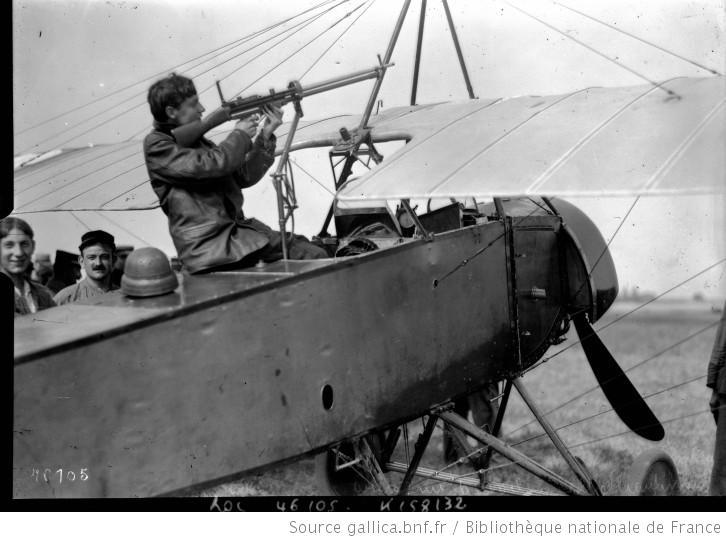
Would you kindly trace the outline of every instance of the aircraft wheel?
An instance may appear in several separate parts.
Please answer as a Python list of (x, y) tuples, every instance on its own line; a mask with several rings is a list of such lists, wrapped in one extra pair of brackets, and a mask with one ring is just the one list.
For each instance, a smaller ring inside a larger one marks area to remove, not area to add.
[(679, 481), (677, 471), (672, 459), (664, 452), (658, 449), (654, 449), (643, 453), (636, 457), (627, 474), (627, 494), (631, 495), (658, 496), (674, 496), (680, 493)]

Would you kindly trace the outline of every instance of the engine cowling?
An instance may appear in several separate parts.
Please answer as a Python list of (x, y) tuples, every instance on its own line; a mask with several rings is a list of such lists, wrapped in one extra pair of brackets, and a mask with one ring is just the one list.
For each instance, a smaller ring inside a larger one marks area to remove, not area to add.
[(559, 198), (551, 198), (550, 202), (553, 208), (563, 218), (563, 228), (568, 240), (565, 244), (565, 256), (569, 298), (568, 303), (574, 310), (585, 309), (591, 322), (597, 321), (611, 306), (618, 294), (618, 279), (611, 253), (604, 238), (596, 226), (585, 213), (571, 203)]

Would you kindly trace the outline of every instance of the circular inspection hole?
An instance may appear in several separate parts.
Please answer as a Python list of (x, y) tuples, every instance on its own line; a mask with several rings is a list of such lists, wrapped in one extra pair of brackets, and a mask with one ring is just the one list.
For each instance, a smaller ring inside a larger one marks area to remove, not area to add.
[(333, 388), (327, 383), (322, 389), (322, 400), (323, 406), (325, 410), (329, 410), (332, 408), (333, 404), (334, 397), (333, 392)]

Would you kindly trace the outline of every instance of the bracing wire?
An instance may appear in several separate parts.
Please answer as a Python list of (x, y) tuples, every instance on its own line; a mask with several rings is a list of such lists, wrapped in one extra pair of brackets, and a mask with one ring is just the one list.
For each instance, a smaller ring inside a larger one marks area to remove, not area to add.
[[(632, 371), (659, 357), (669, 351), (681, 345), (695, 337), (705, 332), (719, 324), (719, 320), (708, 325), (685, 337), (665, 348), (624, 370), (627, 373)], [(559, 410), (590, 393), (600, 389), (600, 385), (589, 388), (548, 411), (543, 414), (545, 416), (549, 415)], [(532, 420), (508, 432), (506, 436), (510, 436), (535, 422), (537, 420)]]
[[(486, 447), (482, 447), (473, 450), (466, 455), (459, 458), (455, 461), (450, 463), (439, 469), (435, 469), (437, 473), (441, 473), (446, 472), (458, 464), (462, 463), (466, 460), (474, 456)], [(409, 487), (410, 490), (418, 485), (422, 489), (428, 485), (421, 480), (416, 481), (418, 482), (413, 482)], [(436, 420), (436, 427), (444, 431), (446, 430), (444, 426), (446, 424), (441, 420)], [(434, 484), (438, 480), (433, 480)]]
[[(466, 473), (458, 476), (455, 478), (462, 478), (487, 473), (517, 464), (515, 461), (509, 461), (498, 465)], [(436, 470), (438, 473), (444, 472), (487, 449), (487, 446), (480, 446), (456, 461)], [(707, 375), (701, 375), (644, 396), (645, 399), (670, 391), (705, 378)], [(608, 409), (555, 428), (555, 432), (590, 420), (615, 410), (611, 408)], [(568, 448), (572, 448), (602, 441), (619, 436), (622, 436), (633, 432), (632, 430), (629, 430), (568, 446)], [(409, 489), (416, 487), (422, 490), (436, 483), (443, 482), (440, 480), (420, 480), (411, 484)], [(703, 410), (697, 412), (675, 417), (661, 422), (663, 425), (669, 423), (711, 411)], [(546, 432), (538, 434), (509, 445), (515, 447), (540, 438), (547, 436)]]
[[(468, 459), (486, 450), (489, 447), (485, 445), (475, 448), (467, 454), (458, 458), (456, 461), (450, 463), (439, 469), (434, 470), (437, 473), (444, 473), (458, 464), (462, 464)], [(480, 469), (456, 476), (454, 480), (461, 478), (470, 477), (481, 474), (487, 473), (517, 464), (514, 460), (494, 466), (490, 466), (485, 469)], [(417, 487), (422, 491), (436, 483), (440, 483), (443, 481), (438, 479), (426, 480), (419, 479), (409, 485), (409, 490)], [(437, 427), (443, 430), (443, 423), (437, 422)]]
[(84, 222), (73, 212), (70, 212), (71, 216), (75, 219), (85, 228), (90, 231), (92, 229)]
[(663, 52), (673, 56), (711, 73), (715, 75), (724, 75), (713, 69), (703, 65), (691, 59), (685, 57), (665, 48), (626, 31), (603, 21), (569, 6), (563, 4), (554, 0), (551, 1), (557, 5), (580, 15), (584, 17), (641, 42), (651, 46)]
[(642, 196), (639, 193), (628, 210), (622, 218), (615, 231), (598, 257), (593, 265), (586, 278), (582, 282), (580, 286), (576, 291), (572, 298), (576, 298), (582, 289), (589, 281), (597, 266), (603, 257), (608, 251), (610, 246), (632, 211)]
[[(698, 330), (628, 368), (625, 372), (631, 371), (647, 363), (712, 328), (719, 324), (720, 319)], [(692, 383), (705, 378), (706, 375), (700, 375), (643, 396), (644, 400)], [(615, 410), (612, 407), (605, 410), (568, 423), (556, 428), (557, 431), (585, 422)], [(548, 411), (543, 415), (549, 415), (600, 387), (599, 386), (591, 388)], [(624, 432), (577, 444), (574, 446), (580, 446), (627, 434), (633, 432), (629, 430)], [(546, 433), (540, 433), (510, 445), (518, 446), (527, 442), (546, 436)], [(708, 411), (699, 412), (677, 417), (661, 422), (665, 424)], [(506, 433), (511, 435), (537, 421), (532, 420)], [(458, 460), (436, 470), (443, 473), (462, 461)], [(474, 450), (461, 459), (466, 459), (486, 449), (486, 445)], [(516, 464), (515, 462), (510, 462), (493, 468), (489, 468), (484, 472)], [(462, 475), (462, 477), (477, 474), (481, 471), (477, 471)], [(711, 266), (693, 277), (697, 276), (715, 266)], [(420, 484), (420, 482), (412, 484), (411, 488)], [(429, 484), (438, 482), (429, 480)], [(634, 312), (637, 308), (627, 314)], [(421, 488), (426, 487), (425, 483)]]
[[(13, 169), (17, 173), (14, 180), (15, 184), (22, 182), (33, 176), (54, 168), (66, 162), (70, 161), (83, 151), (86, 151), (92, 147), (80, 148), (66, 149), (65, 151), (57, 152), (51, 156), (50, 155), (59, 149), (55, 149), (38, 153), (32, 158), (23, 162)], [(27, 176), (22, 176), (27, 173)]]
[[(241, 65), (234, 69), (226, 75), (220, 78), (220, 81), (228, 78), (257, 59), (293, 36), (322, 17), (341, 5), (351, 0), (341, 0), (341, 1), (324, 11), (302, 22), (296, 30), (287, 36), (270, 46), (265, 50), (251, 58)], [(199, 93), (200, 95), (215, 87), (216, 83), (203, 88)], [(128, 140), (132, 139), (144, 132), (148, 128), (142, 128), (141, 130), (131, 135)], [(248, 85), (247, 87), (233, 96), (236, 97), (252, 85)], [(288, 59), (299, 51), (294, 52)], [(252, 83), (259, 81), (261, 77), (256, 80)], [(267, 75), (271, 70), (262, 75)], [(278, 36), (284, 33), (282, 31)], [(322, 32), (328, 32), (326, 30)]]
[[(103, 185), (132, 171), (136, 170), (145, 166), (145, 162), (140, 164), (132, 167), (110, 178), (105, 180), (101, 183), (95, 187)], [(148, 181), (144, 181), (144, 183), (142, 183), (131, 190), (126, 190), (123, 194), (115, 196), (109, 200), (105, 201), (102, 205), (102, 207), (124, 195), (130, 192), (146, 183)], [(64, 204), (69, 202), (83, 194), (80, 194), (70, 199), (63, 203)]]
[[(573, 445), (569, 445), (567, 449), (570, 449), (595, 443), (631, 433), (633, 432), (629, 430), (591, 440), (578, 443)], [(509, 461), (499, 465), (493, 466), (481, 471), (475, 471), (458, 476), (456, 478), (468, 477), (482, 473), (489, 473), (493, 471), (512, 466), (517, 465), (515, 461)], [(660, 423), (665, 424), (663, 425), (706, 413), (710, 413), (710, 410), (706, 409), (671, 418)], [(426, 480), (425, 482), (419, 481), (411, 484), (410, 488), (418, 486), (421, 491), (437, 483), (441, 483), (441, 480)], [(479, 447), (469, 456), (482, 451), (487, 447)], [(441, 469), (436, 472), (442, 472)]]
[(97, 215), (103, 218), (123, 231), (129, 235), (137, 239), (143, 243), (147, 246), (154, 246), (144, 239), (139, 236), (139, 235), (132, 232), (120, 224), (116, 221), (105, 215), (101, 215), (98, 211), (94, 211)]
[(311, 65), (298, 79), (302, 80), (318, 63), (332, 48), (357, 22), (368, 10), (372, 7), (376, 0), (370, 0), (368, 5), (335, 39), (318, 57)]
[[(456, 475), (452, 481), (447, 481), (434, 479), (426, 480), (425, 481), (420, 479), (409, 486), (409, 489), (416, 487), (422, 492), (437, 483), (453, 483), (457, 480), (463, 478), (478, 476), (481, 474), (487, 474), (508, 467), (517, 465), (517, 463), (513, 461), (508, 461), (498, 465), (490, 466), (485, 469), (481, 469), (464, 473), (465, 474)], [(463, 459), (467, 459), (486, 450), (486, 445), (473, 450), (472, 452), (461, 458)], [(437, 473), (445, 472), (448, 467), (441, 469), (436, 469)]]
[[(620, 436), (622, 436), (633, 432), (632, 430), (628, 430), (618, 433), (609, 435), (595, 439), (583, 442), (578, 443), (568, 446), (569, 449), (599, 442)], [(710, 413), (710, 410), (706, 409), (695, 412), (683, 415), (665, 420), (659, 423), (663, 425), (698, 415), (706, 413)]]
[[(312, 39), (296, 50), (252, 82), (236, 93), (234, 97), (236, 97), (256, 83), (283, 64), (299, 53), (308, 46), (321, 37), (326, 33), (330, 31), (348, 17), (354, 13), (364, 5), (366, 1), (364, 1), (352, 10), (348, 12)], [(342, 0), (346, 2), (350, 0)]]
[(528, 17), (551, 29), (601, 57), (644, 80), (650, 84), (659, 88), (671, 96), (677, 96), (675, 92), (663, 86), (663, 84), (652, 80), (646, 76), (618, 61), (608, 56), (589, 45), (577, 39), (565, 32), (544, 21), (536, 16), (512, 4), (506, 0), (499, 0)]
[[(144, 166), (145, 164), (141, 163), (119, 173), (94, 185), (91, 189), (82, 191), (67, 199), (57, 204), (57, 207), (61, 207), (66, 204), (75, 199), (82, 196), (91, 190), (94, 190), (128, 173)], [(91, 175), (94, 172), (90, 172), (64, 185), (68, 186)], [(116, 163), (123, 161), (126, 158), (121, 158), (113, 163), (101, 167), (96, 171), (100, 171), (107, 168)], [(47, 196), (45, 193), (44, 195), (34, 200), (31, 203), (35, 202)], [(129, 157), (137, 154), (136, 152), (129, 156)], [(116, 197), (112, 198), (116, 200)]]
[(296, 161), (290, 156), (289, 161), (302, 171), (302, 172), (326, 191), (332, 196), (334, 197), (335, 193), (332, 191), (316, 178), (306, 170)]
[[(144, 180), (144, 181), (132, 187), (126, 191), (110, 200), (106, 201), (103, 205), (105, 205), (116, 199), (117, 199), (135, 190), (144, 185), (149, 181)], [(323, 188), (334, 196), (334, 194), (322, 183), (316, 179), (308, 172), (301, 167), (294, 159), (290, 158), (304, 173), (309, 176), (315, 181)], [(309, 127), (320, 122), (323, 122), (327, 119), (321, 119), (321, 120), (312, 122), (305, 126), (305, 128)], [(120, 161), (134, 155), (130, 155), (108, 165), (112, 165)], [(132, 169), (137, 168), (142, 166), (140, 165)], [(158, 206), (150, 207), (152, 208), (159, 207)], [(223, 133), (222, 131), (217, 133)]]
[[(268, 48), (265, 52), (267, 52), (287, 39), (313, 22), (329, 12), (333, 9), (339, 6), (344, 3), (350, 1), (348, 0), (343, 0), (332, 7), (315, 16), (308, 19), (302, 23), (299, 23), (303, 25), (303, 26), (291, 34), (269, 47)], [(104, 165), (103, 167), (98, 169), (103, 169), (109, 167), (125, 160), (135, 155), (137, 153), (133, 153), (126, 156), (122, 157), (117, 160), (116, 160), (109, 164)], [(78, 164), (71, 168), (69, 168), (69, 170), (80, 167), (93, 160), (101, 158), (102, 156), (106, 156), (112, 153), (116, 150), (114, 149), (100, 156), (95, 157), (92, 159), (82, 163)], [(135, 169), (137, 169), (143, 166), (143, 163), (141, 163), (128, 170), (127, 170), (121, 174), (123, 174), (127, 173)], [(131, 110), (127, 110), (125, 111), (120, 113), (116, 115), (110, 119), (108, 119), (104, 122), (107, 122), (116, 118)], [(85, 192), (82, 192), (82, 193), (72, 197), (61, 204), (62, 205), (69, 202), (83, 194)], [(78, 179), (76, 179), (71, 182), (75, 182), (90, 175), (91, 174), (98, 171), (99, 170), (94, 170), (94, 171), (83, 176)], [(104, 184), (114, 179), (119, 177), (121, 175), (116, 175), (108, 179), (100, 184)], [(72, 138), (67, 141), (71, 141), (74, 139), (78, 137), (83, 134), (78, 134)], [(324, 33), (332, 29), (337, 23), (335, 23), (335, 24), (323, 32)], [(214, 86), (215, 85), (211, 85), (203, 90), (202, 92), (208, 90)], [(140, 132), (131, 136), (130, 140), (131, 139), (137, 135), (142, 132)], [(132, 190), (136, 188), (137, 188), (142, 185), (135, 186)], [(244, 64), (243, 65), (243, 66), (251, 62), (251, 60)], [(95, 128), (90, 128), (92, 129), (87, 131), (90, 131)], [(128, 191), (123, 194), (130, 192)], [(345, 16), (346, 18), (349, 14)], [(307, 24), (304, 23), (307, 21)], [(139, 107), (140, 105), (139, 106), (135, 106), (135, 107)], [(298, 51), (302, 49), (302, 48), (298, 50)], [(35, 184), (39, 184), (41, 183), (37, 183)], [(38, 200), (34, 200), (32, 201), (36, 201)]]
[[(614, 408), (608, 408), (608, 409), (598, 412), (568, 423), (561, 425), (554, 429), (557, 431), (577, 425), (591, 420), (607, 413), (614, 412)], [(697, 381), (706, 378), (706, 375), (700, 375), (682, 382), (643, 396), (643, 399), (647, 399), (655, 396), (678, 388)], [(545, 433), (540, 433), (530, 437), (528, 437), (510, 445), (513, 446), (518, 446), (525, 443), (542, 437), (548, 435)]]
[[(311, 43), (327, 32), (331, 30), (346, 18), (359, 9), (366, 3), (362, 3), (352, 11), (347, 13), (337, 21), (330, 26), (325, 30), (310, 41), (295, 51), (295, 52), (273, 68), (273, 70), (280, 65), (291, 58)], [(95, 186), (94, 185), (94, 189), (107, 183), (121, 176), (122, 175), (139, 168), (143, 167), (143, 162), (123, 172), (103, 181)], [(64, 205), (68, 203), (74, 199), (84, 194), (86, 192), (82, 192), (78, 194), (63, 202), (59, 205)], [(112, 163), (103, 167), (108, 167), (125, 159), (131, 156), (131, 155), (120, 159)], [(137, 188), (146, 182), (145, 180), (144, 182), (125, 192), (123, 195)], [(340, 5), (345, 2), (350, 0), (343, 0), (331, 8), (332, 9)], [(104, 205), (108, 203), (114, 199), (117, 199), (118, 196), (104, 203)], [(88, 174), (80, 178), (73, 181), (74, 182), (88, 176)], [(272, 71), (271, 69), (265, 74), (263, 76)], [(282, 42), (285, 40), (281, 40), (278, 44)], [(252, 84), (257, 81), (256, 79)], [(316, 16), (320, 17), (321, 15)], [(258, 80), (262, 78), (260, 77)]]
[[(72, 185), (94, 174), (105, 170), (116, 164), (138, 155), (138, 150), (136, 150), (123, 156), (110, 163), (99, 166), (99, 167), (64, 184), (64, 188)], [(45, 193), (27, 203), (32, 204), (46, 197), (51, 194)], [(117, 178), (120, 175), (116, 175), (108, 179), (93, 187), (94, 189), (98, 186), (104, 184), (110, 180)], [(62, 205), (85, 193), (84, 191), (70, 199), (65, 201), (57, 206)], [(41, 181), (26, 189), (31, 189), (45, 181)], [(89, 160), (81, 165), (86, 165), (92, 162), (94, 160)], [(135, 166), (130, 170), (125, 171), (127, 172), (142, 166), (141, 165)], [(101, 156), (106, 156), (113, 153), (107, 153)], [(70, 168), (69, 171), (75, 168)], [(79, 165), (75, 167), (82, 167)]]
[[(331, 11), (341, 4), (336, 5), (320, 13), (310, 17), (275, 35), (270, 37), (269, 40), (275, 39), (292, 30), (296, 30), (278, 42), (274, 44), (258, 55), (235, 70), (235, 72), (247, 65), (253, 60), (260, 57), (261, 55), (269, 52), (275, 47), (309, 25), (305, 23), (312, 23)], [(225, 64), (256, 48), (265, 44), (265, 41), (258, 44), (217, 64), (212, 68), (194, 76), (196, 77), (206, 73), (212, 69), (216, 69)], [(204, 92), (214, 87), (216, 85), (210, 85), (201, 92)], [(220, 80), (226, 79), (232, 74), (228, 74), (220, 78)]]
[[(133, 87), (170, 72), (181, 68), (187, 64), (218, 52), (224, 49), (229, 48), (227, 52), (233, 48), (280, 26), (308, 12), (316, 9), (335, 0), (326, 0), (318, 4), (286, 19), (237, 39), (233, 41), (201, 54), (165, 70), (156, 73), (97, 98), (86, 103), (65, 111), (26, 128), (15, 133), (16, 136), (53, 121), (84, 108), (109, 98)], [(191, 67), (191, 69), (211, 60), (210, 58), (201, 63)]]
[[(136, 145), (136, 142), (127, 142), (118, 146), (114, 145), (114, 147), (106, 152), (62, 170), (56, 171), (52, 174), (42, 178), (32, 184), (30, 184), (22, 189), (15, 192), (16, 196), (19, 195), (40, 185), (47, 181), (57, 178), (64, 174), (72, 171), (100, 159), (122, 150), (127, 150), (132, 143)], [(39, 168), (32, 172), (32, 174), (49, 169), (53, 169), (53, 165), (58, 165), (58, 160), (52, 163), (44, 166), (42, 170)], [(66, 157), (72, 158), (74, 153), (68, 152)], [(124, 159), (136, 154), (136, 150), (134, 153), (124, 157)], [(59, 160), (64, 155), (59, 155)], [(16, 184), (17, 186), (17, 177)]]
[[(493, 239), (486, 245), (476, 251), (466, 258), (465, 258), (454, 267), (439, 278), (433, 281), (434, 287), (438, 287), (442, 281), (450, 276), (455, 272), (464, 267), (474, 259), (484, 253), (507, 234), (507, 229), (503, 229), (505, 230)], [(530, 213), (522, 217), (518, 217), (518, 223), (533, 215), (538, 209), (536, 206)]]
[[(281, 32), (272, 38), (279, 36), (298, 27), (295, 31), (276, 43), (270, 46), (262, 52), (232, 72), (234, 73), (251, 62), (251, 61), (268, 52), (278, 45), (309, 25), (341, 4), (351, 0), (342, 0), (338, 4), (287, 29)], [(55, 145), (60, 147), (96, 129), (104, 124), (114, 120), (145, 105), (146, 101), (142, 101), (93, 125), (85, 130)], [(217, 68), (221, 65), (237, 58), (264, 44), (264, 42), (261, 42), (248, 49), (237, 54), (210, 68), (195, 75), (197, 77), (212, 70)], [(43, 143), (58, 137), (61, 133), (56, 133), (36, 143), (22, 152), (26, 152)], [(118, 103), (112, 107), (117, 107), (136, 98), (140, 94), (136, 94)], [(76, 127), (96, 118), (96, 116), (91, 116), (78, 123)], [(132, 135), (127, 141), (132, 139), (147, 129), (145, 128), (138, 132)], [(207, 91), (216, 85), (212, 84), (198, 93), (200, 94)], [(227, 78), (230, 74), (221, 79)]]
[[(611, 326), (637, 311), (652, 303), (695, 278), (720, 265), (726, 262), (726, 258), (722, 258), (704, 269), (682, 281), (674, 286), (666, 290), (657, 296), (649, 300), (629, 311), (609, 322), (595, 331), (599, 332)], [(552, 355), (542, 359), (536, 363), (524, 370), (523, 375), (545, 363), (569, 349), (581, 343), (587, 336), (572, 343), (558, 351)]]

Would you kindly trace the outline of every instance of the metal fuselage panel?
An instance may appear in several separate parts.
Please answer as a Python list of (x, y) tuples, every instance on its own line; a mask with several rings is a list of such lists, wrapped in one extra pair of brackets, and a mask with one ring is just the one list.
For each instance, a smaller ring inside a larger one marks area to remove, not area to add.
[[(14, 438), (14, 497), (117, 497), (154, 495), (234, 474), (316, 450), (365, 431), (414, 418), (435, 404), (468, 392), (518, 369), (510, 324), (510, 295), (502, 222), (492, 222), (439, 235), (431, 242), (417, 241), (347, 259), (278, 281), (274, 287), (253, 289), (211, 305), (116, 334), (108, 334), (15, 365)], [(325, 409), (322, 397), (324, 386), (332, 388), (332, 408)], [(56, 469), (74, 470), (75, 481), (60, 480)], [(491, 242), (491, 246), (475, 258), (471, 256)], [(215, 275), (201, 279), (213, 287)], [(446, 276), (469, 257), (468, 263)], [(86, 480), (77, 476), (85, 468)]]
[(562, 290), (563, 261), (560, 254), (561, 234), (559, 217), (516, 217), (511, 220), (512, 228), (512, 245), (511, 256), (515, 273), (513, 284), (515, 291), (517, 307), (517, 323), (521, 355), (524, 366), (530, 365), (541, 357), (550, 344), (549, 340), (563, 312), (564, 297)]

